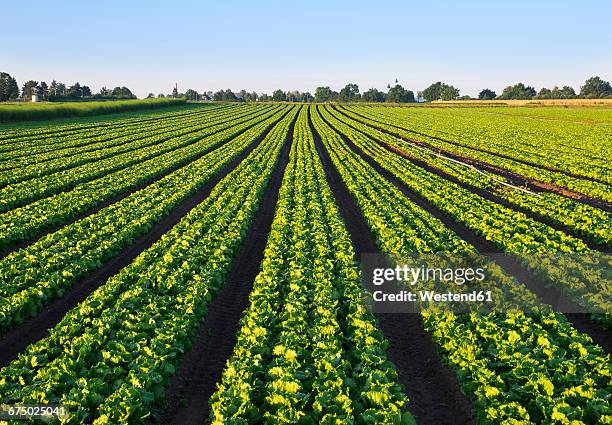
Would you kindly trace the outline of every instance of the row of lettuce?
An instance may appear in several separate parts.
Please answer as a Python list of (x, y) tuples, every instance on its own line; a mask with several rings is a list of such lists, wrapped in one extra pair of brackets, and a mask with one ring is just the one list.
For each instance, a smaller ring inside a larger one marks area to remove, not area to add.
[(593, 125), (535, 120), (499, 115), (492, 115), (461, 108), (445, 109), (416, 108), (383, 108), (371, 106), (348, 106), (341, 109), (351, 111), (365, 118), (390, 127), (402, 136), (419, 140), (439, 149), (494, 165), (520, 175), (571, 190), (610, 203), (612, 199), (610, 159), (605, 153), (612, 137), (611, 127), (606, 125)]
[(358, 150), (392, 174), (415, 193), (455, 220), (492, 243), (499, 250), (517, 255), (522, 263), (549, 286), (563, 291), (570, 299), (578, 304), (587, 312), (596, 314), (598, 319), (609, 325), (612, 321), (606, 313), (612, 309), (612, 288), (608, 273), (612, 268), (612, 259), (609, 255), (590, 249), (580, 240), (548, 226), (521, 213), (482, 197), (441, 176), (428, 171), (385, 147), (322, 108), (322, 116)]
[[(5, 145), (0, 164), (0, 171), (21, 168), (31, 165), (69, 157), (74, 160), (76, 155), (80, 155), (119, 146), (129, 146), (130, 142), (160, 133), (177, 129), (178, 124), (188, 126), (194, 123), (198, 123), (201, 118), (216, 111), (210, 110), (179, 114), (171, 114), (162, 120), (147, 122), (117, 128), (113, 130), (105, 129), (84, 129), (68, 136), (64, 135), (60, 132), (51, 136), (28, 137), (24, 140), (18, 141), (13, 140), (10, 144)], [(84, 162), (95, 161), (95, 157), (90, 159), (86, 157)]]
[[(526, 212), (543, 221), (565, 227), (595, 243), (605, 245), (608, 249), (612, 248), (612, 214), (602, 210), (555, 193), (541, 192), (537, 194), (515, 189), (499, 183), (504, 182), (504, 178), (500, 176), (495, 176), (496, 181), (468, 167), (435, 155), (430, 152), (391, 135), (397, 133), (397, 129), (390, 125), (367, 119), (354, 113), (349, 108), (338, 111), (330, 109), (329, 112), (341, 121), (349, 125), (373, 140), (380, 142), (412, 160), (425, 164), (437, 173), (455, 181), (464, 187), (476, 191), (485, 191), (498, 198), (498, 202), (506, 203), (509, 207)], [(392, 134), (388, 134), (378, 130), (380, 128)]]
[[(39, 154), (32, 154), (28, 151), (32, 150), (31, 142), (24, 146), (27, 156), (21, 156), (13, 160), (9, 159), (0, 162), (0, 188), (16, 183), (62, 171), (76, 168), (81, 165), (98, 162), (105, 159), (136, 151), (153, 145), (166, 134), (178, 131), (184, 126), (202, 126), (201, 119), (202, 113), (195, 116), (189, 116), (173, 122), (162, 121), (155, 124), (133, 129), (126, 134), (109, 134), (99, 145), (93, 144), (93, 148), (89, 145), (80, 146), (76, 148), (65, 148)], [(35, 140), (33, 145), (38, 146)]]
[[(98, 268), (139, 237), (150, 231), (152, 226), (167, 216), (170, 212), (207, 183), (287, 112), (283, 107), (266, 117), (253, 119), (221, 131), (193, 146), (201, 151), (198, 158), (155, 182), (99, 211), (47, 235), (25, 248), (11, 253), (0, 261), (0, 281), (5, 282), (0, 289), (0, 330), (4, 331), (34, 315), (49, 301), (62, 296), (66, 289), (80, 279)], [(100, 187), (97, 183), (89, 193), (81, 191), (66, 192), (59, 195), (64, 200), (61, 204), (65, 209), (61, 220), (69, 219), (75, 207), (84, 208), (100, 199)], [(189, 147), (186, 152), (178, 151), (178, 159), (162, 165), (169, 168), (188, 161), (193, 155)], [(110, 179), (120, 185), (137, 177), (142, 170), (137, 169), (134, 174), (128, 175), (126, 180)], [(39, 225), (47, 218), (43, 217), (33, 222)], [(19, 226), (12, 228), (19, 233)]]
[[(262, 266), (241, 323), (237, 344), (211, 402), (213, 423), (413, 423), (408, 401), (397, 381), (397, 373), (385, 354), (385, 340), (362, 301), (361, 278), (349, 237), (337, 209), (317, 154), (310, 122), (382, 250), (392, 258), (419, 252), (476, 252), (474, 248), (411, 201), (373, 169), (363, 157), (367, 155), (426, 200), (506, 251), (594, 254), (584, 243), (495, 203), (484, 200), (384, 147), (393, 146), (474, 186), (484, 182), (378, 132), (361, 116), (324, 107), (261, 106), (256, 108), (225, 107), (200, 115), (176, 116), (175, 124), (147, 121), (152, 135), (167, 131), (149, 145), (129, 152), (141, 156), (141, 166), (119, 158), (113, 171), (96, 170), (96, 159), (61, 171), (86, 166), (53, 187), (3, 215), (10, 235), (4, 246), (27, 239), (52, 225), (62, 225), (76, 214), (170, 172), (167, 176), (86, 218), (69, 225), (0, 260), (0, 280), (11, 284), (0, 286), (0, 333), (15, 326), (115, 255), (226, 168), (248, 146), (257, 146), (238, 166), (215, 186), (210, 195), (149, 249), (105, 283), (50, 331), (50, 336), (30, 346), (15, 361), (0, 371), (0, 394), (5, 403), (66, 403), (73, 412), (69, 423), (141, 423), (150, 413), (152, 404), (163, 399), (165, 383), (175, 367), (222, 281), (257, 209), (263, 191), (296, 118), (290, 156)], [(563, 316), (541, 308), (540, 315), (422, 313), (426, 325), (449, 365), (456, 371), (464, 391), (473, 398), (480, 423), (612, 423), (610, 412), (611, 358), (587, 336), (576, 331)], [(70, 143), (79, 140), (78, 129), (67, 125), (64, 139), (46, 133), (51, 161), (93, 151), (89, 148), (102, 141), (93, 136), (72, 149)], [(537, 298), (498, 267), (499, 291), (540, 308)], [(597, 273), (580, 289), (571, 280), (555, 282), (584, 303), (598, 303), (591, 285), (600, 284)], [(18, 227), (32, 220), (28, 236), (19, 236)], [(526, 265), (539, 273), (543, 269), (525, 257)], [(108, 138), (110, 150), (118, 146), (109, 132)]]
[(107, 117), (96, 119), (90, 119), (82, 122), (52, 123), (38, 124), (29, 128), (22, 127), (13, 129), (3, 128), (0, 138), (0, 152), (10, 151), (12, 145), (22, 143), (35, 142), (34, 144), (48, 145), (56, 142), (66, 142), (72, 135), (74, 144), (87, 143), (87, 139), (94, 138), (98, 135), (130, 128), (134, 128), (154, 122), (187, 116), (191, 114), (197, 114), (205, 110), (212, 110), (220, 108), (229, 108), (233, 105), (210, 105), (202, 105), (192, 109), (181, 109), (177, 111), (171, 111), (165, 110), (161, 112), (151, 113), (144, 115), (121, 115), (111, 119)]
[[(208, 197), (191, 211), (168, 233), (66, 315), (60, 323), (50, 330), (50, 335), (29, 347), (12, 363), (0, 371), (0, 393), (6, 403), (19, 403), (65, 404), (72, 413), (67, 423), (81, 424), (140, 423), (149, 415), (151, 404), (163, 398), (165, 381), (174, 371), (179, 357), (189, 346), (189, 338), (206, 313), (206, 306), (221, 284), (255, 214), (264, 189), (276, 164), (297, 111), (295, 106), (278, 121), (257, 147), (239, 165), (217, 184)], [(214, 157), (216, 161), (194, 162), (190, 169), (193, 174), (181, 176), (182, 185), (190, 186), (192, 180), (222, 168), (229, 151)], [(172, 187), (160, 188), (173, 195)], [(252, 132), (249, 138), (251, 142), (256, 135)], [(263, 132), (265, 123), (257, 129)]]
[[(545, 311), (541, 314), (529, 316), (519, 312), (480, 314), (463, 314), (423, 312), (424, 322), (439, 346), (446, 362), (455, 370), (465, 393), (473, 398), (480, 424), (510, 423), (521, 424), (540, 423), (559, 424), (582, 423), (612, 423), (610, 403), (610, 387), (612, 383), (612, 373), (609, 356), (586, 335), (576, 331), (562, 314)], [(396, 188), (383, 178), (342, 140), (341, 136), (315, 110), (312, 115), (313, 123), (334, 164), (380, 246), (381, 250), (392, 258), (404, 258), (414, 252), (467, 251), (475, 250), (440, 222), (410, 201)], [(515, 281), (511, 287), (517, 297), (523, 297), (523, 302), (538, 302), (532, 294)]]
[(394, 366), (386, 360), (384, 339), (363, 302), (360, 272), (355, 263), (351, 240), (337, 209), (321, 163), (317, 158), (313, 137), (308, 125), (308, 110), (304, 108), (297, 119), (289, 162), (279, 194), (279, 198), (260, 273), (255, 280), (248, 307), (243, 316), (237, 342), (218, 389), (211, 399), (212, 423), (364, 423), (413, 424), (413, 418), (405, 409), (407, 401), (398, 383)]
[(0, 190), (6, 196), (0, 204), (8, 210), (0, 215), (0, 249), (6, 249), (17, 242), (30, 240), (49, 228), (62, 226), (74, 217), (108, 201), (137, 189), (215, 149), (247, 129), (278, 113), (281, 109), (275, 107), (254, 113), (245, 111), (234, 114), (221, 113), (199, 118), (203, 122), (195, 127), (191, 126), (158, 136), (151, 136), (155, 144), (135, 151), (113, 157), (8, 186)]

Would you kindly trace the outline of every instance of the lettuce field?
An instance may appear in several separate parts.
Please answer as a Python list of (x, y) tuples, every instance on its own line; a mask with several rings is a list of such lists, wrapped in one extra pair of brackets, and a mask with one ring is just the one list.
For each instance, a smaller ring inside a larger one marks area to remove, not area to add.
[[(22, 125), (0, 125), (0, 423), (125, 424), (542, 424), (579, 425), (612, 424), (612, 109), (604, 107), (433, 107), (360, 104), (260, 103), (203, 103), (130, 115)], [(390, 313), (374, 308), (364, 259), (374, 254), (392, 269), (416, 256), (442, 253), (474, 257), (495, 278), (493, 307), (466, 311), (418, 306), (410, 313)], [(48, 417), (35, 413), (37, 406), (64, 410)], [(509, 299), (519, 308), (506, 308)]]

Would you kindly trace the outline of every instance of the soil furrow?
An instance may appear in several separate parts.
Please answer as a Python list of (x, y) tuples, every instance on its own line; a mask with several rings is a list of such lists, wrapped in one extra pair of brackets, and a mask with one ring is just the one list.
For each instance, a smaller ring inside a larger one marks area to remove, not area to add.
[[(434, 217), (440, 220), (443, 224), (477, 249), (479, 253), (498, 264), (505, 272), (514, 277), (529, 290), (539, 297), (542, 302), (555, 306), (565, 311), (579, 312), (584, 310), (576, 303), (567, 297), (559, 288), (545, 285), (545, 283), (513, 257), (497, 255), (503, 252), (490, 241), (476, 233), (416, 193), (400, 180), (365, 153), (350, 140), (340, 131), (336, 129), (322, 117), (325, 122), (332, 127), (352, 151), (356, 153), (378, 173), (397, 188), (406, 197)], [(595, 342), (608, 351), (612, 352), (612, 334), (604, 330), (600, 324), (588, 319), (588, 313), (575, 313), (567, 315), (568, 320), (573, 324), (576, 329), (591, 336)]]
[[(361, 123), (382, 132), (390, 135), (404, 141), (422, 146), (441, 154), (502, 176), (506, 178), (512, 183), (518, 186), (524, 186), (534, 191), (541, 191), (555, 193), (585, 204), (590, 205), (608, 212), (612, 212), (612, 204), (604, 200), (593, 198), (584, 194), (553, 184), (545, 182), (518, 174), (483, 161), (457, 154), (431, 145), (425, 142), (418, 140), (409, 138), (364, 121), (358, 121)], [(350, 111), (364, 119), (371, 120), (371, 119), (352, 111)], [(344, 115), (343, 111), (333, 105), (336, 110)]]
[(191, 349), (182, 356), (178, 373), (171, 378), (167, 386), (165, 409), (153, 417), (149, 423), (187, 425), (199, 425), (205, 423), (210, 414), (208, 402), (221, 379), (223, 370), (234, 349), (242, 315), (248, 304), (248, 298), (264, 257), (264, 251), (274, 217), (281, 184), (289, 158), (295, 119), (290, 127), (275, 168), (268, 182), (255, 217), (240, 249), (232, 262), (230, 270), (223, 284), (209, 305), (207, 314), (196, 335)]
[(92, 292), (106, 282), (106, 280), (127, 265), (141, 253), (151, 246), (184, 217), (188, 213), (208, 196), (217, 183), (233, 170), (258, 146), (275, 124), (279, 122), (288, 111), (268, 126), (262, 134), (258, 137), (220, 172), (195, 193), (184, 201), (165, 218), (152, 226), (151, 230), (146, 234), (138, 238), (98, 269), (77, 282), (65, 293), (63, 297), (52, 302), (39, 312), (39, 314), (12, 329), (0, 338), (0, 367), (4, 367), (13, 360), (30, 344), (47, 336), (48, 330), (57, 324), (69, 310), (75, 307)]
[[(426, 425), (452, 424), (457, 425), (476, 423), (471, 400), (463, 394), (454, 372), (442, 362), (437, 348), (430, 335), (426, 332), (420, 314), (376, 314), (379, 326), (389, 343), (387, 352), (389, 358), (396, 366), (401, 384), (410, 400), (409, 409), (419, 424)], [(376, 240), (366, 223), (333, 163), (309, 117), (310, 128), (314, 135), (316, 148), (325, 170), (326, 176), (352, 240), (358, 262), (363, 254), (381, 253), (376, 244)]]

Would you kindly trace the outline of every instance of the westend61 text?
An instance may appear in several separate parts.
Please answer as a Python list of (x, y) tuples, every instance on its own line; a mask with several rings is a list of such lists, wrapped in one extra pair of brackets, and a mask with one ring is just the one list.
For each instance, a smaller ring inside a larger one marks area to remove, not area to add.
[(391, 293), (386, 293), (382, 291), (375, 291), (373, 294), (373, 298), (375, 302), (414, 302), (418, 300), (422, 302), (492, 302), (492, 298), (491, 291), (475, 291), (464, 293), (447, 292), (443, 293), (432, 291), (423, 291), (413, 292), (404, 290), (399, 292)]

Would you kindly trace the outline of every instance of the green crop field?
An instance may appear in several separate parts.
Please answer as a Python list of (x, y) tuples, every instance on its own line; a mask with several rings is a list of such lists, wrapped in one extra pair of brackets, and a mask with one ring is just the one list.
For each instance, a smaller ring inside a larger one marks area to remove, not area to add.
[(129, 111), (143, 110), (180, 105), (185, 105), (185, 99), (162, 98), (162, 99), (127, 100), (115, 101), (62, 102), (50, 102), (36, 103), (14, 102), (0, 104), (0, 122), (17, 122), (35, 120), (44, 120), (54, 118), (77, 117), (106, 114)]
[[(0, 106), (0, 122), (118, 112), (111, 116), (40, 122), (34, 125), (0, 124), (0, 405), (53, 405), (66, 410), (44, 423), (89, 424), (448, 424), (612, 424), (612, 110), (608, 105), (586, 107), (483, 106), (405, 107), (387, 104), (254, 102), (177, 105), (174, 99), (142, 101), (174, 108), (127, 113), (138, 107), (128, 102)], [(392, 313), (378, 310), (368, 282), (367, 259), (374, 255), (392, 270), (426, 255), (447, 270), (459, 267), (467, 257), (484, 266), (495, 282), (488, 290), (495, 302), (462, 311), (416, 303), (412, 312)]]

